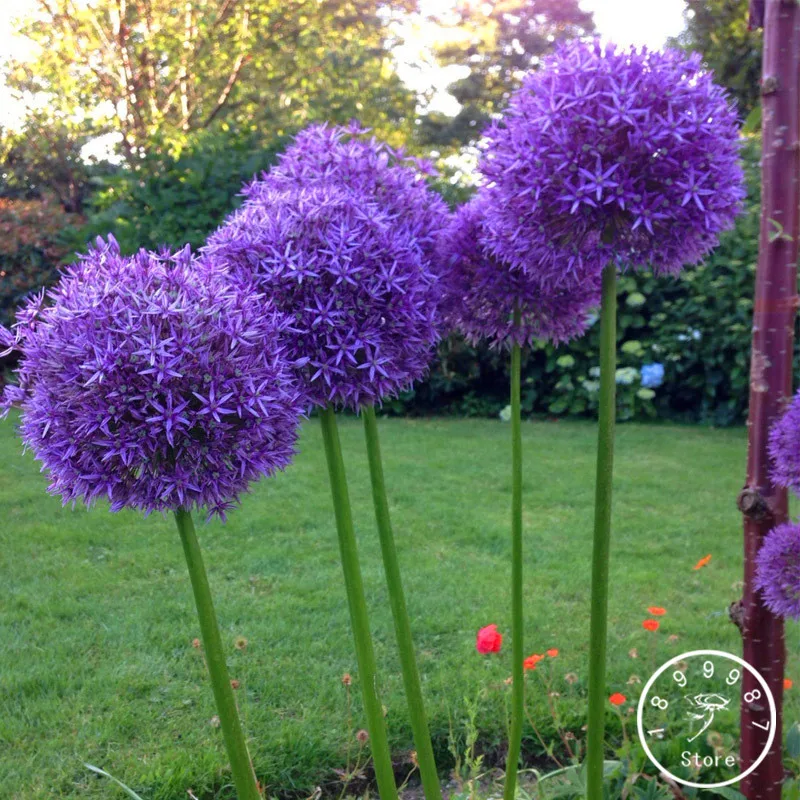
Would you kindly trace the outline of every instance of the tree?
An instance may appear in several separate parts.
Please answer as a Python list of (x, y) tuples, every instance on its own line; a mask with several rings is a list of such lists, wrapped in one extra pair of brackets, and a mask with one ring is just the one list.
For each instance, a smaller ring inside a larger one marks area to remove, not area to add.
[(717, 81), (726, 87), (737, 100), (743, 119), (759, 104), (759, 84), (761, 75), (762, 33), (749, 25), (748, 0), (686, 0), (687, 7), (685, 12), (686, 28), (671, 44), (686, 50), (700, 52), (708, 66), (714, 71)]
[[(148, 151), (156, 139), (171, 145), (185, 141), (193, 132), (207, 129), (224, 118), (239, 125), (257, 124), (280, 134), (320, 117), (343, 122), (356, 116), (372, 126), (391, 120), (393, 127), (413, 120), (414, 98), (404, 89), (391, 68), (388, 31), (389, 13), (378, 0), (188, 0), (178, 6), (170, 0), (97, 0), (91, 4), (70, 0), (38, 0), (36, 13), (25, 20), (20, 29), (36, 46), (33, 58), (8, 63), (8, 84), (19, 92), (44, 93), (51, 108), (72, 117), (78, 113), (92, 129), (122, 133), (122, 152), (131, 164)], [(411, 0), (391, 4), (394, 12), (411, 8)]]
[(422, 120), (420, 138), (432, 144), (445, 145), (461, 145), (477, 137), (492, 115), (499, 112), (526, 72), (537, 67), (543, 56), (552, 50), (558, 41), (587, 35), (594, 30), (592, 14), (581, 9), (578, 0), (494, 0), (483, 4), (464, 2), (456, 10), (455, 16), (445, 26), (449, 32), (463, 31), (463, 35), (453, 38), (436, 49), (442, 65), (458, 64), (468, 67), (469, 74), (451, 85), (448, 89), (463, 106), (455, 117), (430, 113)]
[(90, 188), (91, 175), (103, 169), (83, 159), (82, 148), (91, 139), (91, 134), (77, 130), (69, 120), (55, 116), (43, 110), (35, 110), (30, 113), (20, 130), (0, 130), (0, 197), (36, 198), (53, 193), (65, 212), (81, 214)]

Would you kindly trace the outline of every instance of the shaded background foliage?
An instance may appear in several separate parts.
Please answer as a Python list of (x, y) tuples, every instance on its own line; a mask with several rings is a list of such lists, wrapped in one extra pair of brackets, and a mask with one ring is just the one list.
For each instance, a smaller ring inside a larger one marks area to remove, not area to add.
[(7, 324), (12, 320), (14, 310), (24, 297), (57, 279), (59, 263), (73, 252), (65, 239), (65, 233), (74, 231), (76, 225), (80, 225), (81, 217), (65, 212), (59, 203), (52, 197), (41, 199), (12, 199), (0, 197), (0, 324)]
[[(34, 105), (19, 130), (0, 130), (0, 322), (7, 324), (21, 296), (55, 280), (57, 268), (95, 236), (113, 232), (126, 253), (142, 246), (200, 244), (238, 203), (241, 184), (272, 164), (293, 133), (316, 119), (344, 123), (356, 116), (394, 144), (440, 159), (443, 175), (434, 185), (452, 206), (465, 201), (473, 190), (459, 178), (451, 158), (469, 152), (487, 121), (502, 108), (526, 69), (534, 69), (558, 40), (591, 34), (594, 22), (575, 0), (497, 0), (487, 5), (464, 3), (442, 25), (451, 31), (433, 53), (438, 63), (462, 66), (462, 77), (449, 88), (462, 107), (453, 117), (432, 110), (402, 83), (393, 64), (400, 38), (396, 21), (421, 12), (413, 0), (387, 5), (375, 0), (329, 0), (288, 4), (270, 0), (201, 0), (179, 12), (165, 0), (129, 0), (121, 19), (115, 2), (100, 0), (74, 14), (70, 0), (40, 4), (37, 14), (21, 23), (22, 31), (40, 47), (32, 60), (6, 63), (9, 84), (20, 92), (45, 93), (49, 103)], [(675, 279), (629, 273), (620, 282), (618, 389), (621, 419), (657, 416), (724, 425), (742, 422), (746, 413), (752, 288), (758, 241), (758, 146), (752, 137), (744, 148), (750, 186), (746, 212), (707, 262)], [(385, 406), (393, 414), (497, 415), (507, 406), (507, 356), (453, 337), (444, 342), (427, 380)], [(758, 118), (760, 34), (747, 30), (747, 0), (687, 0), (686, 29), (673, 45), (700, 52), (738, 102), (743, 117)], [(525, 354), (522, 407), (528, 413), (552, 416), (590, 414), (596, 405), (597, 327), (582, 339), (557, 349), (545, 344)], [(642, 385), (642, 366), (663, 364), (663, 385)], [(97, 142), (111, 146), (111, 160), (98, 153)]]

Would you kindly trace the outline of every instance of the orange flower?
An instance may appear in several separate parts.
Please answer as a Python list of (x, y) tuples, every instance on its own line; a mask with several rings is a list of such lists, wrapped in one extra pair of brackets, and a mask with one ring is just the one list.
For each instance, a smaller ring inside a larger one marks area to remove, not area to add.
[(642, 627), (646, 630), (653, 632), (659, 629), (660, 624), (657, 620), (653, 619), (647, 619), (642, 622)]
[(656, 606), (652, 606), (647, 608), (648, 613), (654, 616), (662, 616), (667, 613), (665, 608)]
[(559, 652), (560, 651), (556, 648), (551, 648), (546, 651), (547, 656), (554, 658), (558, 656)]
[(533, 654), (526, 658), (523, 663), (524, 670), (534, 670), (539, 662), (544, 659), (544, 656), (539, 654)]
[(612, 694), (609, 698), (610, 703), (615, 706), (620, 706), (626, 702), (627, 698), (621, 693), (617, 692)]
[(784, 678), (784, 689), (787, 690), (791, 689), (793, 687), (793, 683), (792, 679), (788, 678)]
[(698, 570), (706, 566), (712, 559), (712, 555), (708, 554), (699, 560), (696, 564), (693, 569)]

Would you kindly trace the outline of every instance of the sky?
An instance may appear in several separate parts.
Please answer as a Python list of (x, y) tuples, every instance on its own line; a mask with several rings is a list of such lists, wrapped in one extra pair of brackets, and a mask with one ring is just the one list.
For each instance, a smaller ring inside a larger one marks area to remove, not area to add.
[(683, 13), (685, 6), (684, 0), (582, 0), (581, 5), (585, 10), (593, 12), (596, 26), (603, 38), (621, 45), (646, 45), (652, 48), (660, 48), (668, 38), (681, 32), (683, 28)]
[[(623, 45), (645, 45), (655, 48), (661, 47), (669, 37), (678, 34), (683, 28), (684, 0), (580, 0), (584, 9), (593, 12), (597, 29), (602, 38)], [(413, 88), (419, 91), (434, 90), (435, 96), (432, 105), (445, 113), (455, 113), (454, 101), (443, 89), (459, 75), (453, 69), (442, 69), (431, 64), (425, 53), (436, 37), (436, 31), (424, 22), (405, 30), (410, 39), (399, 54), (399, 71), (402, 78)], [(25, 56), (25, 43), (13, 35), (12, 19), (32, 7), (32, 0), (0, 0), (0, 62), (4, 55)], [(0, 64), (0, 125), (15, 124), (20, 118), (22, 109), (3, 85), (2, 67)], [(442, 11), (451, 6), (453, 0), (422, 0), (421, 6), (432, 11)]]
[(0, 0), (0, 125), (13, 124), (19, 120), (23, 110), (22, 105), (11, 96), (4, 84), (4, 76), (2, 70), (2, 60), (7, 57), (24, 57), (26, 53), (24, 41), (13, 35), (12, 20), (17, 16), (26, 12), (30, 5), (30, 0)]

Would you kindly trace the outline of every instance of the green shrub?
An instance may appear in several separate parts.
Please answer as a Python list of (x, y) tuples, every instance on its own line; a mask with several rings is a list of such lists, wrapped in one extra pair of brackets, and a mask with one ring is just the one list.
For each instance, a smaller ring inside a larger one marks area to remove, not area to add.
[(261, 171), (269, 168), (285, 144), (286, 138), (273, 138), (266, 141), (256, 130), (247, 133), (219, 130), (196, 136), (177, 154), (156, 153), (143, 159), (136, 169), (122, 168), (109, 178), (104, 179), (91, 201), (87, 225), (79, 233), (76, 249), (82, 249), (87, 240), (113, 232), (124, 252), (131, 253), (141, 247), (155, 248), (162, 244), (177, 247), (188, 243), (195, 247), (202, 245), (207, 237), (238, 204), (237, 197), (243, 184)]

